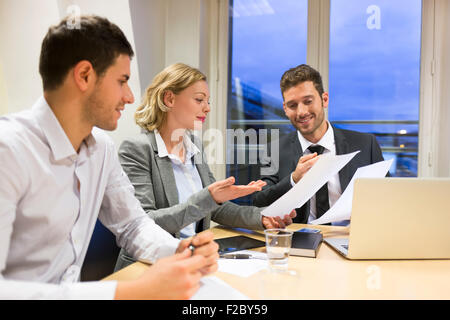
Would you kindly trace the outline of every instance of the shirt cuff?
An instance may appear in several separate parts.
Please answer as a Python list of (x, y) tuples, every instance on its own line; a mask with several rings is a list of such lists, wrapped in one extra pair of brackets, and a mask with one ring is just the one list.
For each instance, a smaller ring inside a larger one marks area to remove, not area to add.
[(295, 181), (294, 183), (292, 176), (292, 174), (291, 172), (290, 178), (290, 182), (292, 187), (296, 186), (295, 185)]
[(210, 212), (220, 207), (223, 203), (222, 204), (218, 204), (214, 199), (209, 191), (208, 187), (205, 187), (197, 193), (195, 194), (196, 198), (195, 203), (201, 208), (202, 212)]
[(142, 253), (137, 255), (136, 260), (149, 264), (153, 264), (161, 258), (167, 257), (175, 254), (181, 240), (173, 237), (162, 243), (161, 242), (155, 252), (152, 245), (150, 245), (144, 249)]
[(55, 300), (110, 300), (114, 299), (117, 285), (117, 281), (104, 281), (68, 283), (64, 282), (60, 284), (56, 284), (10, 280), (2, 280), (0, 275), (0, 300), (8, 299), (21, 300), (34, 300), (38, 299)]
[(83, 282), (70, 284), (70, 292), (68, 295), (68, 299), (79, 300), (113, 300), (115, 296), (117, 285), (117, 281), (94, 281), (92, 282)]

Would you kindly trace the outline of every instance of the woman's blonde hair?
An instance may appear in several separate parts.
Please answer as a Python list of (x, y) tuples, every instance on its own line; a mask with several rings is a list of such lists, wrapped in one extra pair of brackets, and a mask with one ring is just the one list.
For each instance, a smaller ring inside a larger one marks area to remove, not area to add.
[(175, 94), (179, 93), (196, 82), (202, 80), (206, 81), (206, 76), (197, 69), (182, 63), (177, 63), (169, 66), (155, 76), (151, 84), (146, 90), (146, 92), (140, 105), (136, 110), (135, 115), (135, 122), (141, 127), (150, 131), (161, 128), (161, 127), (165, 122), (169, 108), (164, 103), (164, 96), (167, 91), (171, 91)]

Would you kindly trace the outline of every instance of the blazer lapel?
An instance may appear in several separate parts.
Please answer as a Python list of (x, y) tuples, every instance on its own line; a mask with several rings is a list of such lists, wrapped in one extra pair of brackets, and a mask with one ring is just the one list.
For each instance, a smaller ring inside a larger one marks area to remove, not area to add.
[(169, 206), (173, 206), (179, 204), (178, 192), (174, 175), (173, 170), (172, 163), (168, 157), (164, 157), (162, 158), (158, 156), (158, 150), (155, 135), (153, 131), (148, 133), (149, 140), (153, 150), (154, 150), (155, 154), (154, 158), (157, 166), (164, 189), (166, 197), (168, 201)]
[[(341, 131), (333, 126), (334, 135), (336, 148), (336, 155), (340, 155), (348, 153), (350, 149), (348, 143), (347, 143), (345, 138)], [(351, 177), (350, 176), (350, 164), (345, 165), (339, 172), (339, 178), (342, 192), (344, 191), (350, 181)]]
[(209, 175), (209, 171), (207, 166), (208, 165), (202, 162), (207, 161), (203, 158), (201, 153), (199, 153), (194, 156), (194, 160), (200, 177), (202, 182), (202, 186), (205, 187), (213, 183)]
[(290, 163), (291, 162), (292, 164), (292, 170), (296, 169), (299, 158), (303, 155), (303, 151), (300, 142), (298, 138), (297, 131), (294, 131), (291, 135), (290, 139), (291, 139), (292, 152), (289, 153), (291, 157)]
[[(194, 164), (196, 165), (202, 184), (203, 188), (204, 188), (214, 182), (209, 175), (209, 168), (206, 162), (206, 158), (203, 157), (202, 146), (193, 139), (193, 141), (201, 151), (194, 156)], [(196, 232), (200, 232), (210, 228), (210, 222), (211, 218), (209, 212), (206, 217), (197, 222)]]

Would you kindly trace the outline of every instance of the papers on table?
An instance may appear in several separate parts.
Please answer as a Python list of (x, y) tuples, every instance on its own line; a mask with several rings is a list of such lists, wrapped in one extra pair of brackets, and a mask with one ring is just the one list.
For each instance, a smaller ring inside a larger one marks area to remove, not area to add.
[(330, 180), (332, 176), (336, 174), (360, 151), (357, 151), (352, 153), (343, 155), (337, 155), (325, 154), (320, 156), (318, 160), (314, 165), (302, 178), (297, 184), (281, 197), (261, 212), (262, 215), (272, 217), (283, 217), (294, 209), (299, 208), (305, 203), (326, 183)]
[[(264, 252), (260, 252), (248, 250), (240, 250), (232, 253), (249, 254), (253, 257), (252, 258), (246, 259), (218, 259), (219, 268), (218, 271), (228, 273), (242, 277), (248, 277), (255, 273), (267, 268), (267, 254)], [(248, 297), (215, 276), (209, 276), (201, 279), (201, 284), (199, 289), (190, 300), (248, 300)]]
[(310, 222), (310, 224), (319, 224), (330, 223), (350, 219), (351, 216), (353, 193), (355, 179), (360, 178), (380, 178), (385, 177), (391, 166), (393, 159), (391, 159), (366, 166), (358, 168), (344, 192), (339, 198), (333, 206), (320, 218)]
[(196, 293), (191, 297), (191, 300), (249, 300), (249, 297), (243, 294), (215, 276), (208, 276), (210, 277), (205, 277), (200, 280), (200, 287)]
[(248, 277), (266, 268), (267, 268), (267, 254), (262, 252), (258, 252), (249, 250), (243, 250), (232, 253), (239, 253), (250, 254), (254, 258), (244, 259), (219, 259), (218, 263), (219, 266), (218, 271), (228, 273), (242, 277)]

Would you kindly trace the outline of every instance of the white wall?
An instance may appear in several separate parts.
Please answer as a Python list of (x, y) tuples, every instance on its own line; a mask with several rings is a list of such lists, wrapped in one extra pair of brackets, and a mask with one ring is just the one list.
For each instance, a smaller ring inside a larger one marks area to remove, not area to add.
[(3, 75), (4, 74), (1, 59), (0, 62), (0, 116), (7, 113), (8, 111), (7, 106), (8, 108), (8, 99), (7, 95), (6, 84), (4, 80)]
[[(0, 0), (0, 94), (0, 113), (11, 113), (20, 111), (31, 107), (38, 97), (42, 95), (42, 84), (38, 69), (40, 49), (42, 40), (50, 26), (58, 23), (67, 13), (68, 5), (78, 5), (82, 14), (95, 14), (103, 16), (115, 23), (122, 29), (134, 48), (134, 42), (133, 31), (128, 0), (73, 0)], [(138, 60), (136, 57), (132, 60), (130, 86), (136, 98), (136, 104), (128, 105), (120, 120), (118, 129), (110, 133), (117, 145), (126, 137), (138, 133), (138, 127), (134, 124), (133, 115), (141, 94), (138, 67)]]
[[(150, 83), (154, 76), (171, 63), (182, 62), (199, 69), (208, 76), (211, 95), (211, 110), (204, 127), (205, 131), (212, 128), (225, 132), (226, 126), (226, 103), (227, 65), (228, 49), (227, 45), (228, 17), (228, 1), (208, 0), (131, 0), (130, 5), (137, 56), (138, 55), (142, 94)], [(225, 175), (225, 164), (211, 164), (211, 169), (217, 179), (223, 179)], [(225, 152), (221, 152), (223, 156), (220, 162), (225, 163)], [(223, 145), (217, 145), (218, 148), (225, 148), (225, 140)], [(208, 145), (208, 139), (203, 141)]]
[(166, 5), (166, 0), (133, 0), (129, 2), (135, 42), (135, 52), (139, 62), (138, 66), (140, 77), (140, 83), (142, 94), (144, 93), (146, 88), (150, 83), (154, 76), (162, 70), (165, 66), (165, 45)]
[[(129, 4), (129, 0), (71, 0), (59, 0), (58, 3), (60, 7), (61, 16), (67, 15), (66, 8), (71, 5), (78, 5), (82, 14), (94, 14), (105, 17), (120, 27), (131, 44), (134, 49), (135, 47), (134, 35)], [(138, 67), (139, 57), (135, 56), (131, 62), (131, 76), (129, 82), (130, 87), (135, 97), (135, 103), (131, 105), (127, 105), (119, 121), (118, 127), (115, 131), (109, 132), (118, 147), (124, 138), (135, 135), (140, 131), (134, 121), (134, 112), (140, 100), (141, 92), (139, 73)]]
[(41, 43), (50, 25), (58, 22), (59, 18), (58, 10), (56, 0), (43, 0), (39, 1), (29, 0), (19, 0), (15, 1), (7, 0), (0, 0), (0, 63), (1, 67), (0, 72), (0, 89), (2, 81), (4, 90), (1, 101), (2, 105), (1, 111), (5, 113), (18, 111), (29, 108), (42, 93), (42, 84), (38, 69), (39, 56)]
[(208, 0), (131, 0), (130, 7), (136, 50), (138, 58), (142, 92), (150, 83), (154, 76), (167, 66), (174, 63), (183, 62), (208, 74), (209, 66), (209, 28), (208, 24), (209, 4), (214, 1)]

